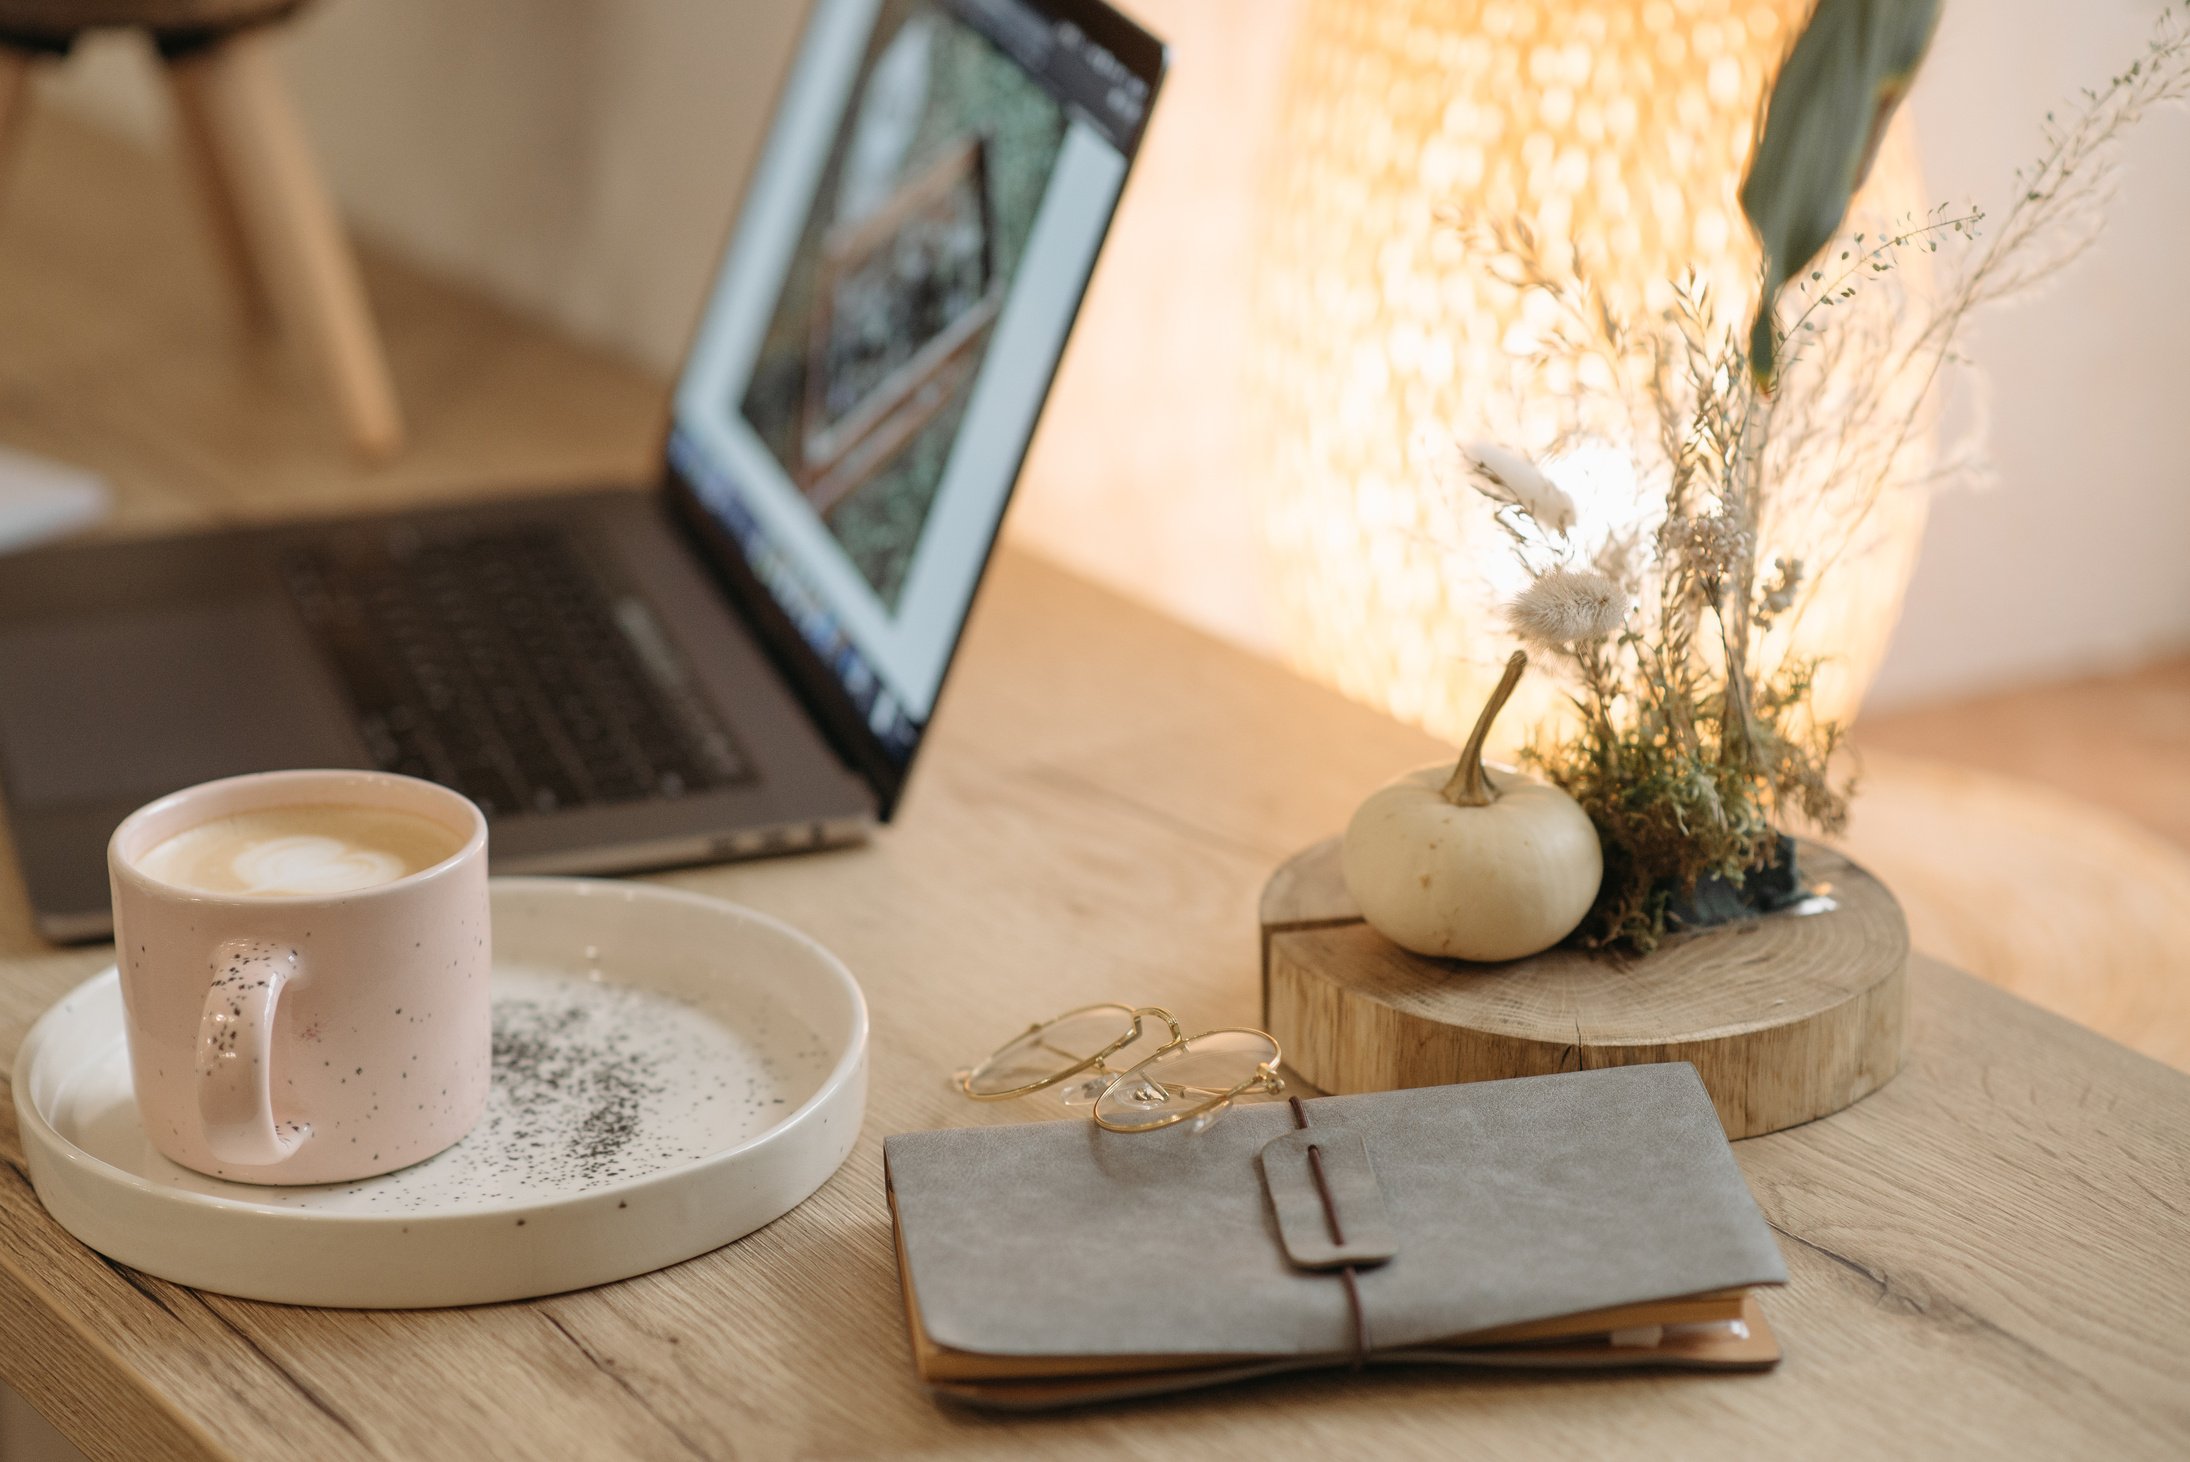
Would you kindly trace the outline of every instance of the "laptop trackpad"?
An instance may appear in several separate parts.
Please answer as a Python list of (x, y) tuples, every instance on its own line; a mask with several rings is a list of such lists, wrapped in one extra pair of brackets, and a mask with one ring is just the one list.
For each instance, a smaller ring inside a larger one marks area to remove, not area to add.
[(214, 777), (283, 767), (367, 765), (360, 745), (317, 662), (312, 645), (284, 602), (271, 597), (186, 603), (0, 628), (0, 760), (12, 801), (19, 809), (130, 798), (140, 800)]

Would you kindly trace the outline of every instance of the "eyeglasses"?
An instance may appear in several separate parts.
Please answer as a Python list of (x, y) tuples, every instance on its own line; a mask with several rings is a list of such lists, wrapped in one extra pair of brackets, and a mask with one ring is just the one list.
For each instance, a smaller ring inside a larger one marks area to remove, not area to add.
[[(954, 1084), (967, 1096), (980, 1101), (1004, 1100), (1059, 1086), (1068, 1105), (1087, 1105), (1097, 1125), (1116, 1132), (1145, 1132), (1184, 1123), (1201, 1131), (1236, 1099), (1282, 1092), (1280, 1045), (1266, 1032), (1248, 1028), (1222, 1029), (1187, 1037), (1176, 1017), (1163, 1008), (1100, 1004), (1080, 1008), (1030, 1027), (974, 1067), (954, 1074)], [(1150, 1052), (1126, 1062), (1143, 1042), (1166, 1036)], [(1144, 1022), (1162, 1022), (1158, 1029), (1145, 1028)]]

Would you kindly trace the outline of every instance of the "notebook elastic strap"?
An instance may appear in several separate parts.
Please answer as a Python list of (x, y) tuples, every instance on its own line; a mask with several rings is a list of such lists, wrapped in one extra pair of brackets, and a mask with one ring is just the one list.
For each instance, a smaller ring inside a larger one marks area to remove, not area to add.
[[(1324, 1163), (1322, 1145), (1311, 1142), (1306, 1148), (1308, 1169), (1325, 1218), (1330, 1242), (1334, 1249), (1343, 1251), (1348, 1247), (1343, 1223)], [(1351, 1369), (1358, 1370), (1364, 1366), (1372, 1350), (1366, 1313), (1358, 1285), (1358, 1265), (1346, 1261), (1335, 1270), (1344, 1285), (1351, 1315), (1354, 1346)], [(1298, 1096), (1292, 1096), (1288, 1103), (1298, 1130), (1307, 1130), (1310, 1124), (1304, 1105)]]
[(1365, 1141), (1359, 1133), (1334, 1123), (1311, 1127), (1305, 1105), (1296, 1098), (1289, 1103), (1295, 1127), (1264, 1143), (1257, 1157), (1276, 1223), (1278, 1238), (1290, 1263), (1306, 1274), (1334, 1274), (1344, 1287), (1350, 1320), (1352, 1360), (1358, 1368), (1374, 1351), (1360, 1278), (1360, 1271), (1388, 1261), (1398, 1253), (1397, 1235)]

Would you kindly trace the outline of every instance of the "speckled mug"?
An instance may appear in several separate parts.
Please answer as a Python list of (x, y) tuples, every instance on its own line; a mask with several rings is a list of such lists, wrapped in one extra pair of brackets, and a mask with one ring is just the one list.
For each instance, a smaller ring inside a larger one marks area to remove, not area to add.
[[(485, 818), (469, 799), (429, 782), (375, 771), (274, 771), (207, 783), (160, 798), (124, 820), (107, 847), (116, 939), (135, 1091), (146, 1131), (161, 1154), (193, 1170), (236, 1181), (288, 1185), (348, 1181), (405, 1167), (450, 1147), (475, 1125), (487, 1100), (491, 1071), (490, 936)], [(170, 836), (216, 818), (299, 804), (390, 808), (425, 816), (447, 827), (462, 845), (441, 863), (385, 884), (327, 895), (227, 896), (169, 885), (143, 873), (139, 860)]]

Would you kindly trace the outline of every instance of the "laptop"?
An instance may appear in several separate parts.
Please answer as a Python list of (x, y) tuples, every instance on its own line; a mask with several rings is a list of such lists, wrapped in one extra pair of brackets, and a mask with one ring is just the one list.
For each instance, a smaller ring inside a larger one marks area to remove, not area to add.
[(61, 942), (109, 933), (104, 842), (125, 813), (158, 794), (210, 778), (285, 766), (372, 766), (445, 782), (488, 810), (497, 871), (610, 873), (857, 841), (893, 812), (924, 734), (1167, 60), (1162, 44), (1098, 0), (817, 0), (674, 395), (657, 487), (38, 551), (0, 560), (0, 791), (39, 930)]

